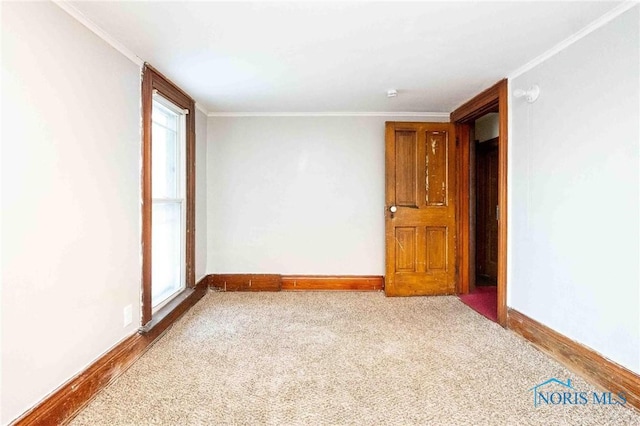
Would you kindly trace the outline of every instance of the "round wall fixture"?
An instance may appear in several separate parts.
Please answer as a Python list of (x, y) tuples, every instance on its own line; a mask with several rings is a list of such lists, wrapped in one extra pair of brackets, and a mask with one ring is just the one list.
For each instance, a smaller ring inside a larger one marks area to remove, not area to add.
[(538, 85), (533, 85), (527, 90), (519, 89), (515, 90), (513, 94), (515, 98), (525, 97), (528, 103), (532, 103), (536, 101), (540, 93), (540, 89)]

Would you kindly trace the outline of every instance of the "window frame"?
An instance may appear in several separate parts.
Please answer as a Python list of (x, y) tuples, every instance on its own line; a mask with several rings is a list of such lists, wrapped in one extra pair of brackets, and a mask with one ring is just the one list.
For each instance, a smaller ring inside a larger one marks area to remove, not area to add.
[(173, 299), (180, 299), (181, 293), (191, 291), (195, 286), (195, 136), (195, 102), (191, 97), (147, 63), (145, 62), (142, 73), (142, 171), (142, 290), (141, 329), (146, 332), (163, 318), (172, 312), (175, 307), (174, 303), (167, 303), (154, 312), (152, 302), (152, 209), (153, 202), (152, 193), (152, 127), (153, 93), (157, 93), (180, 108), (188, 111), (185, 117), (185, 153), (184, 157), (185, 187), (185, 241), (184, 272), (185, 289), (177, 294)]
[[(175, 186), (175, 196), (171, 197), (166, 194), (162, 197), (157, 197), (158, 194), (152, 194), (152, 213), (159, 204), (167, 204), (180, 205), (180, 235), (179, 280), (177, 288), (169, 294), (164, 294), (160, 300), (154, 296), (155, 291), (152, 286), (152, 315), (169, 303), (186, 288), (185, 278), (186, 232), (186, 173), (185, 169), (186, 139), (186, 120), (188, 112), (176, 105), (154, 90), (152, 105), (152, 142), (157, 135), (153, 135), (154, 129), (162, 128), (176, 133), (177, 151), (174, 159), (177, 172)], [(154, 116), (158, 112), (166, 116), (167, 112), (176, 118), (175, 130), (161, 123), (154, 121)], [(157, 165), (152, 163), (152, 192), (156, 187), (153, 183), (154, 175)], [(154, 269), (153, 256), (154, 244), (152, 239), (152, 282)], [(152, 151), (152, 162), (154, 153)], [(155, 110), (160, 107), (160, 111)]]

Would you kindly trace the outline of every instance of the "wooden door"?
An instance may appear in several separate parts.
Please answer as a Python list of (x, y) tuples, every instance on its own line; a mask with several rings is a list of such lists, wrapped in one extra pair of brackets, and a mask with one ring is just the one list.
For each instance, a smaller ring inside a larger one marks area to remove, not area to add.
[(478, 144), (476, 152), (476, 252), (476, 275), (487, 277), (494, 281), (497, 279), (498, 239), (498, 223), (497, 219), (498, 193), (498, 138)]
[(455, 144), (454, 127), (448, 123), (418, 123), (386, 122), (386, 202), (385, 217), (386, 239), (386, 261), (385, 294), (391, 296), (430, 295), (455, 293), (456, 283), (456, 233)]

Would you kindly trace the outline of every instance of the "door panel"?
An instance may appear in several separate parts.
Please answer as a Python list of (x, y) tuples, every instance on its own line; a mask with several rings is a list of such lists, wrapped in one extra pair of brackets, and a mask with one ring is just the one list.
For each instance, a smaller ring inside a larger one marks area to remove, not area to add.
[(398, 131), (395, 147), (396, 168), (395, 191), (397, 205), (404, 206), (417, 206), (417, 174), (418, 152), (417, 132), (413, 131)]
[[(453, 128), (449, 123), (413, 123), (387, 122), (386, 127), (386, 210), (385, 215), (386, 237), (386, 266), (385, 291), (388, 296), (451, 294), (455, 292), (456, 269), (455, 218), (455, 142)], [(389, 210), (393, 205), (395, 212)]]
[(497, 139), (478, 144), (477, 150), (476, 171), (476, 256), (476, 271), (478, 275), (486, 276), (494, 280), (497, 280), (498, 224), (497, 218), (498, 192), (498, 148)]
[(427, 132), (426, 137), (427, 141), (426, 170), (426, 206), (443, 206), (447, 205), (447, 194), (448, 184), (447, 167), (448, 163), (447, 159), (448, 145), (447, 133), (443, 132)]
[(427, 266), (426, 270), (430, 272), (445, 270), (447, 269), (447, 227), (427, 227), (426, 233), (427, 237), (426, 242)]
[(396, 248), (396, 270), (403, 272), (416, 272), (416, 249), (417, 233), (415, 227), (401, 227), (395, 229), (396, 236), (395, 240)]

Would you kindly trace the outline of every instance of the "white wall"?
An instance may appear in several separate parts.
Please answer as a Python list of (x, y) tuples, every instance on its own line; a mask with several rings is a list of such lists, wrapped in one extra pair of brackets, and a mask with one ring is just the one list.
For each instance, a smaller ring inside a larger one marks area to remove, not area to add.
[(475, 139), (482, 142), (495, 138), (499, 136), (499, 117), (498, 113), (489, 113), (476, 120), (475, 121), (474, 129), (475, 133)]
[(132, 304), (134, 318), (139, 318), (140, 282), (140, 167), (140, 68), (113, 49), (52, 3), (2, 3), (2, 281), (2, 423), (7, 423), (29, 408), (120, 340), (135, 331), (139, 322), (123, 328), (123, 307)]
[(264, 273), (340, 275), (384, 274), (384, 121), (430, 121), (423, 117), (352, 117), (210, 117), (208, 132), (208, 273)]
[(207, 116), (198, 109), (196, 113), (196, 213), (195, 234), (196, 238), (195, 261), (195, 276), (196, 282), (206, 275), (206, 267), (207, 257), (206, 253), (207, 245), (207, 180), (206, 165), (207, 159), (206, 155), (207, 147)]
[(529, 104), (522, 99), (512, 99), (511, 168), (512, 172), (509, 244), (511, 248), (509, 293), (511, 307), (587, 346), (635, 372), (640, 373), (640, 284), (639, 268), (640, 246), (639, 207), (640, 76), (639, 10), (637, 6), (509, 83), (512, 90), (526, 88), (535, 83), (540, 86), (541, 94), (537, 102)]
[[(0, 423), (5, 425), (33, 406), (124, 338), (135, 332), (140, 324), (141, 253), (140, 230), (140, 68), (51, 2), (25, 3), (2, 2), (2, 246), (1, 353), (2, 391)], [(206, 258), (206, 193), (205, 189), (206, 116), (197, 113), (197, 160), (196, 267), (197, 277), (204, 275)], [(133, 324), (123, 328), (123, 308), (129, 304), (133, 309)]]

